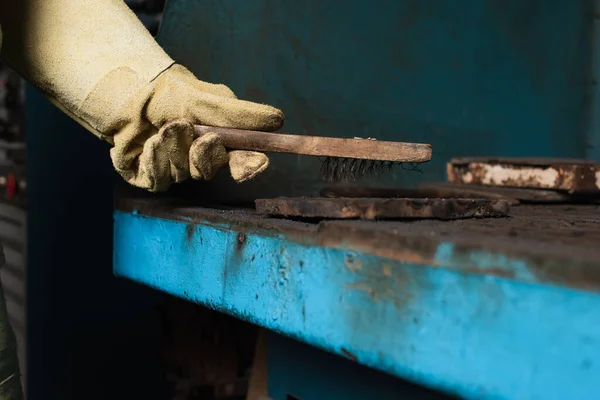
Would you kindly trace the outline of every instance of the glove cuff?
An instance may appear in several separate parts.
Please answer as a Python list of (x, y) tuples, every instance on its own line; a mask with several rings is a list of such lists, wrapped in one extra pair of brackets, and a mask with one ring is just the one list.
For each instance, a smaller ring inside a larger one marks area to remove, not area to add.
[(127, 116), (130, 120), (134, 114), (141, 118), (144, 107), (154, 90), (156, 78), (158, 77), (176, 63), (172, 60), (168, 59), (157, 69), (157, 73), (149, 80), (129, 67), (120, 67), (111, 71), (98, 82), (79, 105), (74, 113), (77, 117), (85, 122), (87, 126), (91, 127), (93, 133), (104, 139), (109, 139), (113, 133), (129, 121), (123, 120)]

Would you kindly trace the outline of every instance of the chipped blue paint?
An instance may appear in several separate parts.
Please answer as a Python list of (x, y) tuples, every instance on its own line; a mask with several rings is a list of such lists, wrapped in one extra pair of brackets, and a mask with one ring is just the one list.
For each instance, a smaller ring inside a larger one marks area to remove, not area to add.
[[(394, 261), (345, 250), (306, 245), (251, 233), (242, 234), (209, 223), (198, 225), (116, 212), (114, 270), (116, 274), (238, 317), (385, 372), (471, 399), (538, 399), (593, 398), (600, 388), (600, 295), (559, 288)], [(439, 257), (447, 257), (453, 248), (440, 246)]]
[(473, 250), (465, 257), (462, 253), (459, 261), (455, 257), (456, 253), (454, 244), (449, 242), (443, 242), (438, 245), (434, 259), (437, 265), (455, 269), (459, 269), (472, 266), (482, 273), (486, 273), (486, 270), (503, 270), (512, 278), (521, 281), (532, 283), (538, 283), (539, 280), (537, 276), (531, 272), (526, 261), (499, 253), (485, 250)]

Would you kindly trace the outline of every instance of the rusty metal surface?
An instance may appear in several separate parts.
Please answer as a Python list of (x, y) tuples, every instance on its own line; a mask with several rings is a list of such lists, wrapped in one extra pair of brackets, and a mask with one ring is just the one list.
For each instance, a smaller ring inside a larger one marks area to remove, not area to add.
[[(255, 232), (242, 233), (219, 224), (201, 222), (195, 225), (190, 239), (185, 223), (147, 217), (133, 213), (116, 212), (115, 217), (115, 274), (234, 316), (316, 346), (367, 366), (423, 384), (422, 367), (430, 364), (429, 377), (448, 373), (448, 382), (454, 384), (461, 376), (451, 375), (450, 366), (459, 365), (465, 377), (465, 385), (482, 385), (477, 370), (498, 359), (498, 351), (503, 352), (506, 365), (503, 380), (516, 364), (524, 368), (513, 376), (515, 380), (535, 366), (545, 366), (544, 376), (551, 376), (589, 359), (588, 365), (598, 365), (597, 344), (598, 294), (571, 289), (579, 282), (596, 285), (587, 288), (598, 292), (598, 276), (591, 273), (598, 264), (581, 265), (579, 253), (567, 253), (550, 269), (551, 260), (538, 253), (539, 260), (506, 251), (486, 252), (484, 239), (476, 249), (467, 249), (460, 243), (440, 237), (436, 246), (402, 246), (398, 239), (414, 237), (423, 243), (432, 232), (420, 231), (414, 235), (399, 231), (399, 227), (435, 222), (439, 225), (452, 225), (457, 222), (424, 221), (411, 223), (350, 222), (337, 227), (338, 236), (353, 239), (346, 226), (369, 227), (373, 236), (383, 238), (396, 235), (397, 243), (376, 241), (366, 253), (352, 242), (318, 246), (332, 230), (323, 229), (316, 234), (311, 245), (298, 244), (286, 237), (266, 238)], [(409, 258), (387, 259), (367, 253), (385, 247), (402, 251), (415, 250), (426, 256), (431, 252), (434, 263), (423, 263)], [(595, 383), (598, 370), (594, 368), (584, 378)], [(546, 351), (553, 346), (561, 350), (556, 354)], [(576, 266), (578, 275), (568, 276)], [(420, 358), (421, 354), (436, 358)], [(559, 279), (570, 278), (566, 284)]]
[(594, 166), (598, 164), (592, 160), (570, 158), (533, 157), (530, 158), (520, 157), (456, 157), (451, 160), (451, 162), (457, 164), (480, 163), (503, 164), (513, 165), (534, 166), (565, 165), (583, 165)]
[(549, 189), (571, 191), (589, 191), (596, 192), (600, 190), (600, 165), (586, 160), (558, 159), (485, 158), (484, 157), (452, 159), (447, 165), (447, 178), (450, 183), (499, 186), (541, 189)]
[[(528, 280), (509, 265), (526, 263), (529, 270), (547, 282), (571, 287), (600, 291), (600, 252), (596, 251), (600, 239), (600, 205), (519, 205), (511, 208), (511, 218), (471, 219), (448, 221), (435, 220), (407, 221), (323, 221), (319, 223), (308, 223), (262, 216), (250, 209), (222, 210), (195, 206), (166, 199), (119, 197), (115, 204), (118, 210), (156, 218), (186, 222), (192, 233), (197, 225), (211, 226), (226, 231), (237, 232), (238, 238), (234, 246), (243, 246), (247, 234), (281, 238), (296, 243), (357, 250), (365, 253), (418, 264), (505, 277), (518, 280)], [(451, 256), (440, 259), (440, 247), (449, 244), (454, 246)], [(490, 256), (483, 267), (472, 258)]]
[(597, 203), (600, 199), (600, 192), (571, 193), (564, 191), (541, 189), (518, 188), (497, 186), (490, 186), (466, 184), (455, 184), (447, 182), (437, 182), (435, 183), (424, 183), (419, 185), (419, 190), (436, 193), (441, 197), (456, 197), (461, 196), (467, 198), (479, 198), (504, 199), (512, 205), (515, 205), (521, 202), (528, 203), (563, 203), (586, 204)]
[(115, 208), (122, 211), (134, 212), (150, 217), (163, 218), (188, 223), (191, 229), (197, 224), (207, 224), (221, 226), (225, 229), (235, 229), (241, 233), (248, 232), (255, 232), (268, 237), (286, 236), (300, 242), (311, 241), (310, 237), (316, 233), (317, 225), (298, 221), (275, 219), (257, 215), (251, 208), (241, 208), (225, 207), (219, 208), (215, 206), (209, 207), (196, 204), (192, 201), (182, 201), (171, 198), (155, 198), (139, 192), (138, 196), (119, 196), (115, 202)]
[(398, 198), (402, 197), (409, 198), (447, 198), (505, 200), (510, 205), (515, 205), (520, 203), (519, 199), (494, 191), (482, 186), (474, 187), (471, 185), (466, 185), (443, 183), (425, 183), (419, 185), (417, 189), (372, 188), (364, 187), (360, 187), (356, 188), (347, 186), (323, 188), (320, 193), (322, 197), (333, 198), (343, 198), (341, 197), (356, 198), (366, 197), (375, 198)]
[(326, 198), (398, 198), (402, 197), (406, 198), (411, 197), (429, 197), (422, 191), (410, 189), (398, 188), (390, 188), (368, 187), (363, 186), (359, 187), (345, 186), (331, 186), (323, 188), (320, 192), (320, 196)]
[(502, 217), (508, 215), (509, 209), (509, 203), (503, 200), (469, 199), (397, 198), (278, 198), (274, 199), (259, 199), (255, 201), (257, 213), (263, 215), (291, 217), (312, 218), (357, 219), (373, 220), (378, 219), (427, 219), (431, 218), (446, 220), (469, 218), (479, 218)]
[(511, 206), (523, 203), (549, 204), (558, 203), (581, 204), (597, 204), (600, 200), (600, 192), (571, 192), (554, 190), (504, 187), (466, 184), (458, 184), (446, 182), (426, 182), (418, 185), (417, 189), (376, 188), (343, 186), (327, 187), (321, 190), (320, 195), (327, 198), (339, 198), (343, 197), (352, 198), (370, 197), (375, 198), (396, 198), (403, 197), (422, 198), (426, 197), (435, 198), (489, 199), (494, 200), (506, 200)]
[[(328, 221), (320, 224), (318, 239), (320, 246), (350, 248), (387, 258), (480, 274), (484, 274), (531, 282), (538, 281), (596, 291), (600, 290), (600, 255), (596, 248), (600, 238), (600, 209), (596, 206), (521, 206), (513, 207), (511, 218), (504, 219), (441, 221), (431, 220), (415, 221), (411, 223), (355, 221)], [(440, 249), (446, 247), (448, 243), (452, 244), (447, 257), (440, 257)]]

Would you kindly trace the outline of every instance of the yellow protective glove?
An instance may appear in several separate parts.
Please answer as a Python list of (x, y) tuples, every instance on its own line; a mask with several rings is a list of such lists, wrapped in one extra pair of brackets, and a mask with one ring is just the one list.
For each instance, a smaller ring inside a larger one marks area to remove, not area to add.
[(220, 167), (229, 164), (232, 177), (239, 182), (251, 179), (268, 166), (268, 159), (263, 153), (235, 151), (228, 154), (216, 135), (206, 135), (199, 139), (194, 137), (193, 124), (271, 131), (279, 129), (283, 124), (284, 117), (281, 111), (269, 106), (238, 100), (228, 87), (200, 81), (185, 68), (177, 64), (164, 52), (137, 18), (121, 0), (23, 0), (1, 3), (0, 8), (0, 22), (4, 35), (2, 58), (49, 97), (52, 102), (90, 131), (112, 144), (111, 157), (116, 169), (130, 184), (153, 191), (164, 191), (174, 182), (180, 182), (190, 177), (197, 179), (211, 179)]

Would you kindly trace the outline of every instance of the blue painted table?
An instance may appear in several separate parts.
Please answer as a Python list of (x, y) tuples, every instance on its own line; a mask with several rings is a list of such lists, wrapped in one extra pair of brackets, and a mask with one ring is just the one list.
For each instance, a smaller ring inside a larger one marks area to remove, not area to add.
[[(424, 398), (392, 379), (390, 375), (467, 399), (590, 399), (600, 391), (600, 253), (596, 250), (600, 232), (597, 206), (520, 206), (513, 209), (511, 218), (484, 220), (397, 222), (332, 221), (315, 224), (259, 217), (250, 210), (224, 210), (204, 208), (169, 200), (121, 197), (115, 213), (115, 237), (114, 270), (117, 275), (249, 321), (290, 338), (272, 336), (269, 357), (269, 389), (274, 400), (287, 400), (292, 386), (298, 399)], [(347, 359), (342, 364), (337, 358), (325, 367), (325, 352), (308, 358), (313, 350), (298, 348), (300, 341)], [(370, 378), (352, 378), (357, 369), (367, 367)]]

